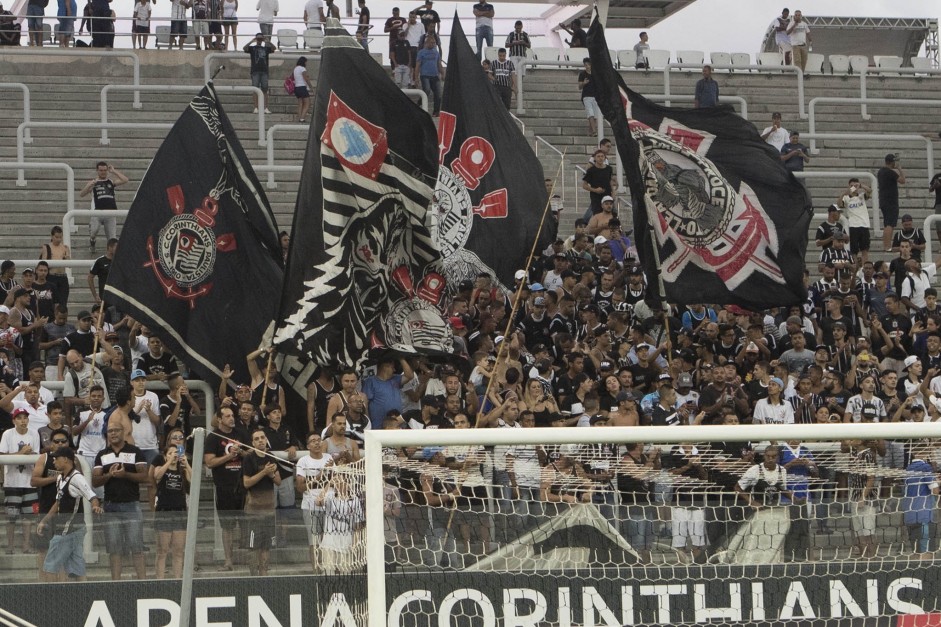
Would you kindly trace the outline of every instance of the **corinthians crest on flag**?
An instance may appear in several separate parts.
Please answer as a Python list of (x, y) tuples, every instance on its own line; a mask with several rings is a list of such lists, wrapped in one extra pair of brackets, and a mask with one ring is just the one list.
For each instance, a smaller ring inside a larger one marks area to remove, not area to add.
[(210, 84), (191, 101), (160, 147), (131, 205), (105, 288), (106, 300), (153, 330), (187, 366), (215, 385), (225, 364), (229, 364), (238, 372), (244, 369), (246, 355), (257, 348), (275, 313), (282, 275), (278, 229), (266, 197)]
[[(435, 195), (436, 241), (442, 253), (448, 284), (455, 288), (462, 279), (474, 279), (479, 272), (487, 272), (507, 288), (513, 289), (515, 271), (523, 268), (538, 231), (547, 199), (544, 175), (539, 161), (485, 75), (461, 28), (456, 15), (452, 27), (447, 73), (438, 130), (440, 167)], [(545, 250), (556, 234), (557, 221), (548, 215), (539, 236), (537, 251)]]
[[(631, 191), (638, 250), (652, 285), (662, 275), (667, 302), (736, 304), (753, 310), (802, 302), (806, 297), (803, 275), (809, 221), (812, 216), (812, 202), (805, 188), (782, 166), (776, 152), (762, 140), (755, 127), (726, 107), (707, 109), (676, 109), (659, 106), (627, 88), (613, 67), (600, 23), (596, 19), (589, 30), (589, 48), (598, 103), (612, 128)], [(654, 253), (659, 252), (659, 267)]]
[(282, 352), (308, 356), (315, 364), (361, 365), (370, 349), (388, 349), (406, 353), (451, 353), (452, 335), (441, 314), (445, 289), (439, 252), (433, 240), (430, 207), (437, 171), (436, 132), (430, 117), (407, 98), (353, 38), (340, 28), (338, 21), (329, 20), (322, 52), (314, 117), (295, 211), (291, 245), (274, 340)]

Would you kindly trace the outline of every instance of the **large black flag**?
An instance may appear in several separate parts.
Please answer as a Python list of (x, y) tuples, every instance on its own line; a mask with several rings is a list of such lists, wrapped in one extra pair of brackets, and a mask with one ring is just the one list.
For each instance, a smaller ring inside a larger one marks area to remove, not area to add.
[(246, 355), (258, 347), (276, 312), (282, 276), (278, 229), (266, 197), (210, 84), (192, 100), (164, 141), (146, 173), (127, 217), (105, 290), (108, 301), (154, 330), (190, 368), (215, 386), (226, 363), (239, 372), (244, 372)]
[(436, 133), (432, 119), (395, 86), (384, 70), (332, 19), (322, 49), (315, 110), (293, 222), (291, 247), (284, 282), (275, 341), (283, 352), (306, 356), (316, 364), (360, 365), (370, 348), (432, 353), (451, 352), (451, 333), (439, 311), (446, 290), (438, 252), (433, 239), (430, 207), (437, 174)]
[(543, 171), (538, 159), (487, 78), (468, 42), (455, 15), (451, 36), (447, 72), (438, 131), (440, 167), (435, 203), (437, 218), (436, 240), (442, 252), (449, 285), (457, 286), (460, 280), (476, 277), (478, 272), (487, 272), (504, 285), (513, 288), (515, 271), (523, 268), (538, 232), (537, 253), (547, 248), (556, 232), (556, 221), (549, 215), (542, 230), (538, 231), (547, 200)]
[[(662, 276), (668, 302), (736, 304), (753, 310), (802, 302), (806, 296), (802, 276), (812, 204), (805, 187), (781, 165), (777, 152), (762, 140), (755, 127), (725, 106), (708, 109), (680, 109), (658, 106), (627, 88), (613, 67), (600, 23), (596, 19), (589, 30), (589, 51), (598, 104), (611, 125), (631, 191), (638, 250), (651, 282)], [(660, 264), (656, 264), (653, 245), (658, 247)]]

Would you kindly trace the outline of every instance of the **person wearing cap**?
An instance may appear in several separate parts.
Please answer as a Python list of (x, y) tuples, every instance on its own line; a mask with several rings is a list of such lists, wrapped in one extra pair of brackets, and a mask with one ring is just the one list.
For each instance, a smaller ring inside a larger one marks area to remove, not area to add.
[(891, 246), (893, 230), (897, 225), (899, 214), (899, 185), (907, 183), (905, 174), (901, 167), (897, 155), (889, 153), (885, 156), (884, 164), (877, 172), (876, 176), (878, 187), (879, 203), (883, 218), (883, 250), (888, 252)]
[(839, 272), (846, 271), (851, 273), (855, 271), (854, 260), (852, 255), (847, 247), (849, 243), (849, 235), (845, 232), (834, 233), (831, 245), (824, 248), (820, 253), (818, 262), (818, 272), (825, 264), (832, 264), (835, 269)]
[(847, 232), (848, 228), (846, 221), (842, 216), (840, 207), (834, 203), (828, 206), (826, 221), (818, 226), (815, 237), (815, 242), (816, 246), (825, 249), (829, 248), (833, 243), (835, 235), (840, 233)]
[[(603, 150), (598, 149), (592, 154), (592, 162), (588, 167), (582, 179), (582, 188), (589, 193), (590, 203), (583, 217), (589, 225), (592, 217), (602, 211), (602, 202), (605, 197), (613, 197), (618, 185), (616, 177), (612, 167), (606, 164), (606, 156)], [(594, 124), (594, 118), (589, 117), (590, 124)], [(597, 234), (587, 231), (592, 235)]]
[(780, 160), (788, 171), (793, 172), (802, 172), (806, 163), (810, 161), (809, 152), (808, 148), (800, 143), (800, 135), (798, 131), (792, 131), (790, 134), (790, 141), (780, 148)]
[(793, 406), (783, 398), (785, 387), (783, 380), (777, 377), (773, 377), (769, 380), (768, 391), (768, 397), (757, 401), (753, 413), (753, 424), (794, 424)]
[(883, 400), (876, 395), (877, 381), (875, 376), (865, 376), (858, 383), (860, 392), (849, 398), (843, 420), (844, 423), (877, 422), (885, 422), (888, 415)]
[(616, 218), (616, 214), (614, 210), (614, 198), (610, 195), (603, 195), (600, 206), (601, 211), (593, 215), (588, 222), (586, 231), (589, 236), (596, 237), (602, 234), (603, 231), (607, 230), (610, 220)]
[[(31, 553), (30, 536), (33, 524), (33, 507), (38, 501), (38, 493), (31, 484), (31, 467), (23, 466), (6, 465), (3, 489), (4, 493), (4, 505), (7, 516), (7, 554), (14, 553), (16, 526), (22, 527), (22, 545), (24, 553)], [(25, 409), (19, 408), (12, 411), (13, 428), (5, 430), (0, 438), (0, 455), (24, 455), (39, 454), (42, 450), (41, 439), (37, 429), (30, 427), (30, 415)]]
[[(45, 373), (45, 367), (42, 361), (37, 361), (30, 362), (26, 374), (28, 378), (28, 383), (37, 385), (39, 389), (39, 402), (45, 405), (55, 400), (55, 396), (52, 391), (42, 386), (42, 383), (46, 380)], [(18, 401), (25, 400), (26, 395), (25, 391), (14, 397), (13, 401)]]
[(86, 500), (91, 507), (94, 514), (101, 515), (103, 511), (99, 498), (91, 488), (77, 466), (75, 452), (66, 445), (60, 445), (58, 449), (49, 455), (57, 475), (55, 479), (55, 500), (37, 526), (37, 534), (49, 537), (48, 530), (52, 529), (52, 538), (49, 542), (49, 549), (42, 562), (41, 575), (44, 580), (53, 581), (63, 570), (70, 581), (84, 581), (86, 573), (83, 543), (86, 529), (83, 514)]
[(420, 409), (406, 411), (402, 415), (410, 429), (432, 429), (447, 428), (451, 426), (442, 415), (443, 406), (442, 401), (439, 397), (427, 394), (421, 397), (420, 405)]
[[(30, 381), (22, 381), (0, 399), (0, 409), (6, 412), (23, 411), (27, 413), (29, 426), (38, 432), (39, 429), (48, 425), (49, 421), (46, 404), (42, 402), (40, 395), (40, 386)], [(15, 399), (22, 396), (22, 400)]]
[(616, 402), (616, 408), (608, 414), (610, 426), (640, 426), (640, 415), (638, 409), (637, 397), (629, 390), (621, 390), (615, 398)]
[[(788, 140), (790, 136), (789, 132), (782, 125), (782, 115), (778, 112), (773, 112), (771, 119), (772, 121), (771, 126), (764, 128), (761, 134), (761, 138), (768, 144), (774, 147), (778, 153)], [(790, 48), (788, 43), (788, 49)]]
[(546, 298), (542, 296), (535, 296), (532, 301), (527, 313), (516, 326), (523, 332), (526, 346), (533, 347), (540, 345), (545, 346), (552, 343), (552, 338), (549, 330), (551, 320), (547, 314), (547, 305)]
[(146, 389), (147, 375), (143, 370), (137, 369), (132, 372), (130, 377), (133, 394), (133, 410), (138, 419), (132, 422), (132, 432), (133, 442), (141, 451), (147, 464), (151, 464), (159, 454), (159, 444), (157, 436), (157, 432), (161, 424), (161, 418), (159, 412), (160, 401), (156, 393)]
[(850, 251), (859, 262), (864, 263), (868, 260), (870, 245), (870, 234), (871, 224), (866, 200), (871, 196), (871, 189), (856, 177), (851, 177), (848, 182), (847, 187), (840, 196), (837, 202), (838, 206), (842, 209), (846, 220), (850, 238)]

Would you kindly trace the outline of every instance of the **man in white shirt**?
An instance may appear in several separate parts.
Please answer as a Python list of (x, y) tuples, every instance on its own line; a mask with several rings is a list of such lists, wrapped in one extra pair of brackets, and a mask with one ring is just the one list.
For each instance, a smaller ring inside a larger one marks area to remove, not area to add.
[[(20, 384), (0, 400), (0, 409), (9, 412), (23, 411), (29, 416), (29, 427), (37, 432), (41, 428), (48, 425), (49, 421), (46, 405), (41, 402), (39, 389), (38, 385), (28, 382), (21, 382)], [(15, 400), (13, 398), (22, 395), (24, 400)]]
[(887, 413), (884, 402), (875, 395), (877, 384), (874, 376), (866, 376), (859, 383), (860, 393), (853, 396), (848, 400), (843, 422), (847, 423), (872, 422), (885, 422), (887, 418)]
[(324, 5), (323, 0), (308, 0), (304, 7), (304, 21), (307, 29), (320, 29), (325, 20)]
[(132, 424), (132, 435), (135, 444), (141, 451), (147, 463), (151, 464), (159, 454), (159, 445), (157, 437), (157, 429), (160, 424), (159, 399), (155, 392), (146, 390), (147, 375), (143, 370), (137, 369), (131, 373), (131, 382), (134, 394), (134, 412), (139, 416), (140, 420)]
[(809, 27), (807, 23), (804, 19), (800, 10), (796, 10), (787, 30), (789, 36), (792, 49), (793, 65), (800, 68), (802, 72), (805, 70), (809, 45), (811, 44), (812, 40)]
[(926, 306), (925, 291), (930, 288), (937, 271), (935, 263), (920, 263), (914, 259), (909, 259), (905, 264), (906, 275), (902, 283), (901, 302), (909, 308), (909, 313), (913, 315)]
[(788, 130), (782, 127), (782, 115), (778, 112), (772, 113), (772, 122), (771, 126), (767, 127), (762, 131), (761, 138), (767, 143), (775, 147), (778, 153), (789, 140), (790, 136)]
[[(38, 492), (31, 486), (32, 465), (9, 465), (5, 466), (4, 493), (4, 505), (7, 517), (7, 552), (13, 552), (16, 528), (22, 520), (22, 531), (23, 553), (30, 553), (30, 534), (32, 526), (32, 506), (38, 502)], [(23, 409), (17, 409), (12, 412), (14, 428), (4, 431), (0, 440), (0, 455), (27, 455), (41, 453), (41, 440), (37, 431), (29, 426), (29, 413)]]
[[(78, 441), (77, 453), (84, 457), (90, 468), (94, 466), (95, 456), (107, 446), (103, 405), (105, 396), (104, 386), (96, 385), (90, 389), (88, 396), (88, 409), (81, 412), (72, 429), (72, 435)], [(104, 487), (92, 488), (100, 500), (104, 498)]]
[(854, 177), (849, 179), (847, 188), (838, 201), (838, 206), (843, 209), (843, 216), (847, 222), (850, 238), (850, 252), (857, 260), (857, 266), (862, 266), (867, 262), (870, 248), (870, 226), (869, 210), (867, 206), (866, 199), (871, 196), (871, 189), (860, 182), (858, 178)]
[(273, 22), (278, 13), (279, 7), (278, 0), (258, 0), (256, 7), (256, 11), (258, 11), (257, 18), (259, 25), (259, 29), (263, 34), (266, 42), (270, 43), (273, 30)]

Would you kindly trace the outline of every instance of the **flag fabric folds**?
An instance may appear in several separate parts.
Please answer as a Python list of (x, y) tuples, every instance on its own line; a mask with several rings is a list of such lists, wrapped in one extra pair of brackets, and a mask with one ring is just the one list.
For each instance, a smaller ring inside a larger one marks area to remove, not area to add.
[(129, 211), (105, 289), (106, 301), (152, 329), (187, 366), (215, 386), (226, 363), (245, 379), (245, 356), (259, 345), (276, 312), (282, 274), (278, 228), (262, 188), (210, 83), (193, 99), (168, 134), (145, 175)]
[(812, 202), (805, 188), (780, 162), (777, 152), (762, 140), (756, 128), (727, 107), (703, 109), (681, 109), (658, 106), (628, 88), (613, 67), (600, 23), (596, 19), (589, 30), (589, 51), (598, 104), (612, 128), (631, 193), (638, 251), (652, 285), (662, 276), (668, 302), (681, 304), (700, 303), (735, 304), (751, 310), (801, 303), (806, 297), (803, 274)]
[(515, 271), (523, 269), (538, 232), (537, 254), (547, 248), (556, 234), (557, 221), (548, 215), (541, 231), (539, 227), (548, 198), (541, 164), (489, 81), (468, 42), (456, 14), (453, 24), (438, 133), (440, 166), (435, 205), (437, 222), (436, 239), (444, 257), (444, 266), (449, 285), (456, 287), (461, 280), (475, 278), (479, 272), (487, 272), (505, 287), (513, 288)]
[(309, 358), (314, 364), (360, 366), (371, 349), (430, 354), (452, 351), (452, 333), (439, 312), (446, 289), (435, 244), (430, 208), (438, 169), (436, 133), (432, 119), (396, 87), (381, 67), (333, 20), (329, 20), (322, 50), (313, 121), (294, 216), (291, 243), (274, 340), (280, 351)]

